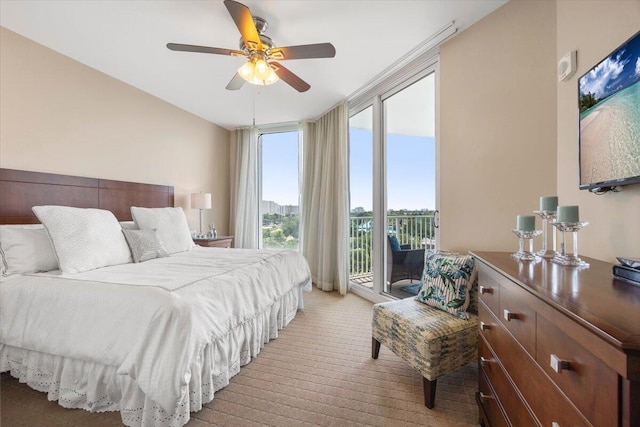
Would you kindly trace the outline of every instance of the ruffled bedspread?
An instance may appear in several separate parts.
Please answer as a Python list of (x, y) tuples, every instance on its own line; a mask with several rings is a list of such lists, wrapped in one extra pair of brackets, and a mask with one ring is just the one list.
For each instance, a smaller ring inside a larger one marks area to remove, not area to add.
[(310, 287), (308, 265), (299, 253), (288, 251), (260, 251), (196, 248), (188, 253), (138, 264), (127, 264), (66, 276), (52, 274), (17, 277), (0, 285), (0, 371), (8, 371), (37, 390), (46, 392), (62, 406), (96, 411), (119, 410), (126, 425), (180, 426), (188, 421), (190, 412), (198, 410), (246, 364), (257, 355), (264, 344), (278, 335), (278, 331), (292, 320), (299, 305), (299, 293), (302, 286)]

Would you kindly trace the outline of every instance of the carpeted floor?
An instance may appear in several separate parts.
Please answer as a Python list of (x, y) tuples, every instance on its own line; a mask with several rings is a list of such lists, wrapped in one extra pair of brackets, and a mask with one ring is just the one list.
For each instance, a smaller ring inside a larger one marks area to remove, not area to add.
[[(257, 425), (288, 426), (466, 426), (477, 425), (478, 413), (473, 394), (477, 388), (477, 369), (474, 362), (453, 374), (442, 376), (438, 381), (435, 408), (430, 410), (423, 405), (422, 377), (383, 345), (378, 360), (371, 359), (371, 303), (353, 294), (341, 297), (336, 293), (327, 293), (314, 289), (311, 294), (305, 293), (305, 308), (281, 334), (279, 338), (266, 345), (259, 356), (241, 370), (226, 388), (216, 393), (214, 400), (199, 412), (192, 413), (188, 426), (252, 426)], [(94, 426), (121, 425), (119, 413), (94, 414), (81, 410), (67, 410), (48, 400), (44, 393), (37, 392), (4, 373), (0, 385), (0, 425), (5, 426)]]

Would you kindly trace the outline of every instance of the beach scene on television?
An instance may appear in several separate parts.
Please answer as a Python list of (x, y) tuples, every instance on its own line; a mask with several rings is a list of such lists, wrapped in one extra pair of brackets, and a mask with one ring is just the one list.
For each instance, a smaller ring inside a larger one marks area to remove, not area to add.
[(640, 176), (640, 32), (628, 41), (579, 79), (580, 139), (580, 185), (608, 182), (621, 179)]

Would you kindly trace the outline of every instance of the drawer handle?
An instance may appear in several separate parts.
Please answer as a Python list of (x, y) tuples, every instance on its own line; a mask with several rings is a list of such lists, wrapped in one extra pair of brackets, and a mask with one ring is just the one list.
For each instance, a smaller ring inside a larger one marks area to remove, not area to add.
[(488, 330), (490, 329), (490, 325), (487, 324), (483, 322), (480, 322), (480, 327), (481, 331)]
[(480, 363), (483, 367), (484, 366), (494, 361), (492, 360), (494, 359), (489, 359), (481, 356), (480, 359)]
[(515, 320), (516, 320), (520, 317), (515, 313), (508, 311), (510, 310), (505, 309), (503, 315), (504, 319), (508, 321)]
[(481, 400), (486, 400), (493, 399), (493, 396), (488, 394), (483, 394), (485, 393), (481, 392), (480, 391), (479, 396)]
[(557, 355), (551, 353), (550, 358), (550, 365), (553, 370), (557, 373), (561, 374), (564, 370), (572, 370), (571, 365), (569, 361), (560, 359)]
[(493, 288), (489, 287), (481, 286), (479, 286), (479, 290), (480, 294), (485, 294), (485, 293), (489, 294), (493, 294)]
[(552, 422), (551, 427), (560, 427), (560, 424), (556, 422)]

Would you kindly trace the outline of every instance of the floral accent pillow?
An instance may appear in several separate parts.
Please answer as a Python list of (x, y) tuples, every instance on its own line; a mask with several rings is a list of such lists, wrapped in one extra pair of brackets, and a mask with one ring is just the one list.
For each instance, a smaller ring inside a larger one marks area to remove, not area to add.
[(417, 296), (417, 300), (450, 313), (462, 319), (470, 318), (466, 312), (470, 302), (469, 287), (473, 284), (476, 275), (475, 262), (474, 258), (470, 255), (442, 251), (426, 253), (422, 280), (424, 284)]

